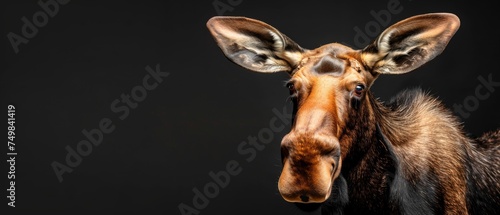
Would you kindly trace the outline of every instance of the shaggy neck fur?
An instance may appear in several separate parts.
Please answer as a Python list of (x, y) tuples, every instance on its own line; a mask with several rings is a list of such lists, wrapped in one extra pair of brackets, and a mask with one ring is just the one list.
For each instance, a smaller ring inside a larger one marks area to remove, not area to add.
[(453, 213), (460, 214), (467, 210), (465, 202), (466, 185), (465, 187), (466, 169), (464, 163), (468, 149), (468, 139), (463, 135), (457, 122), (445, 108), (435, 99), (418, 90), (403, 91), (386, 105), (378, 101), (369, 92), (365, 98), (364, 103), (359, 110), (351, 110), (350, 119), (340, 140), (342, 148), (345, 152), (341, 176), (336, 181), (337, 188), (333, 190), (340, 193), (331, 196), (346, 197), (335, 200), (330, 204), (347, 205), (345, 211), (355, 213), (386, 214), (402, 214), (413, 213), (418, 214)]

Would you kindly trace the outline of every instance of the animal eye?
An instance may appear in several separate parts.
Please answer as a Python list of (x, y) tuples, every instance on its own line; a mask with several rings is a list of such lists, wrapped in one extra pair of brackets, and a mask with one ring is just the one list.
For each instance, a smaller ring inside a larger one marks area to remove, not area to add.
[(355, 87), (354, 92), (356, 96), (361, 96), (365, 88), (366, 87), (362, 84), (357, 84)]
[(351, 107), (352, 107), (357, 110), (360, 108), (361, 102), (361, 98), (363, 94), (362, 94), (365, 88), (366, 87), (362, 84), (357, 84), (354, 89), (354, 90), (351, 95), (352, 95), (351, 102)]
[(365, 88), (365, 86), (361, 84), (357, 84), (359, 85), (356, 85), (355, 90), (355, 92), (361, 94)]
[(286, 85), (286, 86), (288, 89), (290, 93), (290, 95), (292, 95), (296, 93), (296, 91), (295, 86), (293, 82), (288, 82)]

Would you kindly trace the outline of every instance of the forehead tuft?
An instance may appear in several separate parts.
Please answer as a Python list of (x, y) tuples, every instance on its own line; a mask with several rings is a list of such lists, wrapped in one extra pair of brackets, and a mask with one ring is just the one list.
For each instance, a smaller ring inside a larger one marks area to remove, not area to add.
[(302, 60), (302, 64), (311, 64), (311, 72), (318, 74), (326, 74), (336, 76), (342, 75), (349, 58), (351, 58), (356, 55), (357, 52), (349, 47), (343, 45), (338, 43), (330, 43), (332, 44), (327, 44), (316, 49), (309, 51), (303, 58), (307, 60)]
[(312, 71), (318, 74), (327, 74), (335, 76), (339, 76), (343, 74), (345, 67), (345, 61), (336, 57), (335, 55), (331, 54), (324, 56), (316, 62), (314, 64)]

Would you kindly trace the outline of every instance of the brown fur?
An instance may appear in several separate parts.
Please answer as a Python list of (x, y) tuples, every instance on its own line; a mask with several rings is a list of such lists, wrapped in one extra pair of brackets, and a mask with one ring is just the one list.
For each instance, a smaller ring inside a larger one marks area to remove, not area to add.
[(282, 140), (283, 169), (278, 184), (279, 191), (286, 201), (305, 203), (323, 203), (323, 213), (329, 214), (494, 214), (500, 209), (500, 130), (489, 132), (475, 140), (467, 136), (457, 118), (435, 98), (417, 89), (404, 91), (385, 104), (374, 98), (369, 89), (380, 74), (401, 74), (409, 72), (431, 60), (442, 52), (460, 25), (458, 17), (448, 13), (433, 13), (410, 17), (391, 26), (369, 45), (362, 50), (355, 50), (337, 43), (328, 44), (313, 50), (305, 50), (274, 28), (260, 21), (241, 17), (214, 17), (206, 24), (227, 58), (250, 70), (267, 73), (285, 71), (292, 77), (287, 84), (296, 110), (292, 130)]
[(424, 180), (430, 173), (436, 176), (437, 189), (442, 193), (442, 200), (444, 204), (441, 209), (448, 214), (461, 214), (467, 211), (466, 196), (466, 152), (472, 149), (467, 137), (463, 135), (458, 122), (440, 102), (420, 91), (405, 92), (400, 98), (393, 102), (393, 110), (375, 102), (378, 114), (377, 118), (382, 131), (393, 145), (394, 154), (402, 167), (402, 176), (412, 184), (416, 184), (422, 181), (426, 185), (432, 185)]

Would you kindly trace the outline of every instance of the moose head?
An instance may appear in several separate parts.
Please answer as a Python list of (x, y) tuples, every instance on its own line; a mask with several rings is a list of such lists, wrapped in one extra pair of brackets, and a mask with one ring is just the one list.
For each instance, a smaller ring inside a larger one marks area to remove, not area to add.
[(334, 182), (339, 176), (350, 154), (359, 142), (359, 137), (373, 128), (358, 120), (375, 121), (374, 114), (363, 114), (376, 111), (369, 89), (380, 74), (402, 74), (412, 71), (434, 58), (442, 52), (460, 25), (459, 19), (455, 15), (447, 13), (431, 13), (411, 17), (396, 23), (384, 30), (373, 42), (363, 49), (357, 50), (338, 43), (327, 44), (315, 49), (304, 49), (275, 28), (264, 22), (244, 17), (218, 16), (212, 18), (207, 22), (207, 26), (221, 50), (229, 60), (249, 70), (264, 73), (286, 72), (291, 76), (286, 85), (294, 102), (295, 116), (291, 131), (281, 141), (281, 153), (283, 168), (278, 183), (278, 189), (284, 199), (290, 202), (313, 203), (324, 202), (330, 196)]

